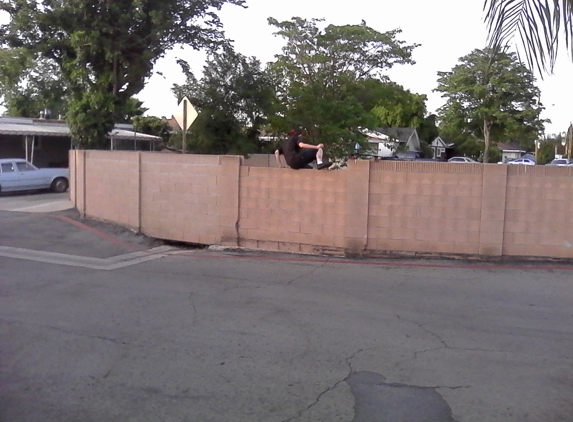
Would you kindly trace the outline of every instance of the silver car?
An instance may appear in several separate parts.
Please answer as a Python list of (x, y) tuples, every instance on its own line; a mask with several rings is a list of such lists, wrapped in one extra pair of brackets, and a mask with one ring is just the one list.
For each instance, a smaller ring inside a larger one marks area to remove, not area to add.
[(536, 165), (535, 161), (531, 159), (527, 158), (519, 158), (510, 161), (506, 164), (513, 165)]
[(64, 168), (44, 168), (40, 169), (23, 159), (0, 159), (0, 192), (19, 191), (43, 189), (50, 189), (55, 192), (62, 193), (67, 191), (69, 186), (69, 170)]
[(550, 163), (546, 165), (550, 166), (570, 166), (573, 164), (570, 160), (565, 158), (560, 158), (562, 159), (555, 159)]
[(478, 163), (478, 162), (468, 157), (453, 157), (449, 159), (448, 162), (453, 163)]

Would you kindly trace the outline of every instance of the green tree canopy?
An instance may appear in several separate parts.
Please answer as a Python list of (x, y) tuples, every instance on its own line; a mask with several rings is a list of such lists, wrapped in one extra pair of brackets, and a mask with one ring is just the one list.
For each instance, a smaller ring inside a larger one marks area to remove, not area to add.
[(187, 78), (185, 84), (173, 86), (173, 93), (180, 99), (186, 96), (201, 113), (192, 126), (188, 141), (190, 150), (199, 153), (208, 153), (225, 154), (229, 153), (242, 154), (258, 152), (260, 148), (258, 137), (259, 130), (267, 123), (267, 116), (272, 113), (274, 101), (274, 91), (270, 79), (262, 69), (260, 61), (253, 57), (249, 58), (235, 52), (229, 44), (211, 55), (204, 66), (202, 79), (198, 80), (184, 61), (179, 61)]
[(381, 82), (373, 79), (367, 88), (369, 91), (370, 95), (374, 96), (375, 105), (372, 110), (373, 114), (379, 119), (378, 127), (412, 127), (417, 128), (421, 126), (425, 118), (427, 96), (413, 93), (398, 84), (391, 82)]
[(58, 67), (52, 60), (46, 59), (20, 48), (21, 49), (0, 49), (0, 101), (6, 108), (6, 115), (18, 117), (38, 117), (42, 110), (47, 109), (51, 111), (52, 116), (65, 115), (67, 100), (67, 90)]
[(468, 55), (461, 58), (459, 63), (450, 72), (439, 72), (438, 87), (435, 91), (442, 92), (442, 97), (446, 98), (446, 104), (438, 111), (445, 133), (459, 133), (458, 138), (464, 141), (471, 136), (484, 140), (484, 162), (488, 162), (488, 153), (491, 142), (515, 142), (529, 149), (544, 130), (544, 120), (539, 117), (544, 108), (539, 101), (540, 91), (535, 85), (535, 79), (532, 73), (519, 61), (514, 53), (496, 52), (489, 50), (475, 50)]
[(67, 118), (75, 143), (82, 147), (97, 147), (105, 143), (105, 138), (116, 122), (121, 121), (130, 98), (142, 90), (145, 81), (151, 74), (156, 60), (177, 44), (185, 44), (197, 49), (217, 45), (223, 38), (216, 11), (226, 4), (243, 5), (243, 0), (122, 0), (94, 2), (90, 0), (57, 1), (49, 0), (0, 0), (0, 10), (9, 13), (10, 22), (0, 27), (0, 43), (11, 48), (21, 48), (54, 61), (59, 68), (68, 89), (70, 99)]
[(409, 45), (397, 38), (401, 31), (395, 30), (381, 33), (363, 23), (356, 25), (329, 25), (321, 29), (322, 20), (317, 19), (307, 20), (295, 16), (292, 20), (280, 22), (273, 18), (269, 18), (269, 24), (277, 29), (276, 35), (284, 38), (287, 42), (269, 70), (273, 76), (277, 97), (277, 115), (272, 121), (273, 127), (280, 132), (298, 126), (306, 127), (317, 142), (326, 144), (332, 156), (345, 156), (352, 150), (356, 141), (364, 143), (364, 138), (358, 130), (362, 127), (375, 127), (379, 120), (372, 111), (380, 98), (372, 95), (369, 89), (382, 81), (386, 81), (385, 71), (398, 64), (412, 64), (411, 54), (416, 45)]
[(161, 137), (166, 145), (170, 140), (171, 134), (171, 129), (167, 121), (161, 118), (153, 116), (135, 116), (132, 121), (133, 121), (133, 126), (135, 130), (142, 133), (154, 135)]

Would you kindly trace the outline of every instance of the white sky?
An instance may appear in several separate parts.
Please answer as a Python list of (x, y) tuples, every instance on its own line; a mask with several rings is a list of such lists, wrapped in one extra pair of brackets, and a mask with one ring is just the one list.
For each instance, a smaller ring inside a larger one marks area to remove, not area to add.
[[(244, 55), (257, 57), (264, 63), (273, 60), (274, 55), (280, 52), (283, 43), (282, 39), (272, 36), (273, 28), (267, 24), (267, 17), (273, 17), (281, 21), (296, 16), (307, 18), (325, 18), (327, 24), (358, 24), (364, 19), (368, 25), (381, 32), (397, 28), (404, 30), (400, 37), (409, 43), (422, 44), (414, 52), (415, 65), (401, 66), (392, 69), (388, 74), (392, 80), (417, 93), (426, 94), (428, 98), (427, 107), (429, 112), (433, 112), (444, 103), (439, 94), (431, 92), (437, 85), (437, 71), (448, 71), (457, 63), (458, 59), (476, 48), (484, 48), (486, 41), (486, 26), (483, 20), (483, 0), (426, 0), (374, 2), (370, 0), (355, 0), (344, 3), (331, 0), (247, 0), (247, 9), (226, 5), (219, 15), (222, 21), (227, 37), (235, 41), (235, 49)], [(184, 78), (175, 60), (179, 57), (188, 61), (198, 77), (204, 63), (204, 54), (187, 49), (176, 49), (158, 61), (155, 69), (164, 75), (155, 74), (138, 97), (149, 110), (148, 115), (170, 116), (176, 107), (176, 100), (171, 93), (173, 83), (184, 83)], [(573, 84), (570, 80), (573, 68), (570, 58), (563, 49), (553, 75), (538, 81), (546, 111), (543, 116), (552, 120), (552, 124), (546, 125), (546, 133), (565, 132), (573, 117), (570, 104), (573, 92)]]

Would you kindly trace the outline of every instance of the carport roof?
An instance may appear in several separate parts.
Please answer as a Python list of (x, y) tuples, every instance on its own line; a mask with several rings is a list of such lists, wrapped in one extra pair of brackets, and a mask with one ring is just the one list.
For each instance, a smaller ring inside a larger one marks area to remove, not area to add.
[[(71, 133), (68, 125), (64, 122), (38, 119), (14, 117), (0, 117), (0, 134), (7, 135), (34, 136), (40, 136), (71, 137)], [(118, 124), (110, 135), (115, 139), (121, 139), (142, 140), (158, 142), (162, 141), (162, 137), (136, 132), (134, 132), (131, 125), (125, 124)]]

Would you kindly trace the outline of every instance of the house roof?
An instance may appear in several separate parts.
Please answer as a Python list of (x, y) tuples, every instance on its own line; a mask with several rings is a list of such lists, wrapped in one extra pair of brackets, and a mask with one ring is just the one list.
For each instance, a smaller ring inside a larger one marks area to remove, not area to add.
[(497, 146), (501, 151), (508, 152), (526, 152), (526, 149), (522, 147), (523, 146), (517, 144), (503, 143), (498, 143)]
[[(37, 136), (71, 137), (71, 133), (69, 127), (65, 122), (61, 121), (14, 117), (0, 117), (0, 134), (6, 135)], [(132, 125), (128, 124), (117, 124), (115, 128), (111, 133), (114, 139), (129, 139), (153, 141), (162, 141), (162, 137), (136, 132), (133, 131)]]
[(394, 127), (392, 128), (379, 128), (373, 129), (376, 131), (402, 142), (406, 142), (410, 140), (411, 136), (416, 132), (416, 128), (398, 127)]
[(388, 135), (386, 135), (376, 130), (360, 129), (361, 133), (367, 137), (369, 142), (386, 142), (390, 141)]
[(164, 119), (172, 131), (181, 131), (181, 128), (174, 117), (172, 117), (168, 119), (166, 118)]
[(445, 140), (440, 136), (437, 136), (431, 144), (433, 146), (443, 147), (447, 148), (455, 146), (454, 145), (454, 143), (450, 143)]

